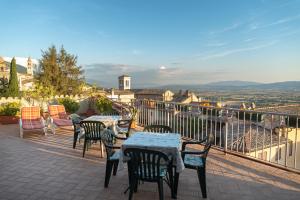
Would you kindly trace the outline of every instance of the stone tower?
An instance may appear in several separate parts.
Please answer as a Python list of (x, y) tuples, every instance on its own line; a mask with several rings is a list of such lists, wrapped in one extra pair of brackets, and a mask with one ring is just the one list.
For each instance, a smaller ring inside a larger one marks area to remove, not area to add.
[(131, 77), (127, 75), (123, 75), (118, 78), (119, 80), (119, 90), (130, 90), (131, 88)]
[(33, 75), (33, 64), (31, 58), (29, 57), (27, 61), (27, 74), (29, 75)]

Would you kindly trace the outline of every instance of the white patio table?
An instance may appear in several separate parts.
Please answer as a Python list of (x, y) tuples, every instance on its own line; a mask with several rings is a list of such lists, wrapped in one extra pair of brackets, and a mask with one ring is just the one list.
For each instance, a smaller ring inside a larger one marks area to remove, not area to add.
[(126, 148), (140, 148), (152, 150), (160, 151), (164, 153), (168, 156), (173, 158), (173, 163), (175, 171), (174, 170), (174, 175), (175, 181), (174, 179), (175, 194), (177, 194), (178, 180), (179, 175), (184, 169), (184, 163), (182, 159), (180, 151), (181, 151), (181, 138), (180, 134), (176, 133), (159, 133), (141, 132), (137, 132), (132, 135), (126, 140), (124, 142), (121, 147), (118, 170), (124, 169), (124, 161), (126, 161), (123, 153)]
[(83, 120), (86, 121), (99, 121), (103, 123), (107, 127), (111, 127), (115, 134), (119, 133), (117, 131), (117, 127), (116, 129), (118, 121), (119, 120), (123, 119), (122, 118), (122, 116), (116, 115), (94, 115), (89, 117)]

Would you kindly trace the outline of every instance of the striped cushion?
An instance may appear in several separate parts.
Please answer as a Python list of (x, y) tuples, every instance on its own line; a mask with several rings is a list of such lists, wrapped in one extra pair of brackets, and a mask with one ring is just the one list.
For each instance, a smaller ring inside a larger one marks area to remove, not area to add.
[(67, 113), (66, 115), (65, 107), (62, 105), (49, 105), (48, 108), (50, 115), (54, 120), (54, 118), (59, 119), (67, 119), (68, 117)]
[(43, 123), (39, 120), (22, 120), (22, 125), (23, 129), (31, 130), (32, 129), (40, 129), (44, 128), (44, 127)]
[(60, 119), (54, 118), (53, 121), (54, 124), (58, 126), (73, 126), (72, 120), (64, 119)]
[(40, 112), (40, 108), (36, 106), (32, 106), (34, 107), (23, 107), (21, 110), (21, 119), (24, 120), (40, 120), (41, 117)]

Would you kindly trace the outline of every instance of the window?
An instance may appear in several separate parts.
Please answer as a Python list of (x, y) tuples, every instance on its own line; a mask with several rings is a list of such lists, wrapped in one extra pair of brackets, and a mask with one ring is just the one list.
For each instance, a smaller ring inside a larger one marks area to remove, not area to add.
[(126, 87), (129, 87), (129, 80), (126, 80), (125, 84), (126, 82)]
[(292, 156), (293, 154), (293, 141), (289, 141), (289, 149), (288, 147), (289, 151), (289, 156)]

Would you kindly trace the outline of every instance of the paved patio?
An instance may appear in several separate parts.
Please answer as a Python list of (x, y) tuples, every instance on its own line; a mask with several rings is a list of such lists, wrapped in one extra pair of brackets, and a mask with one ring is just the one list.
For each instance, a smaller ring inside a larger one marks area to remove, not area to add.
[[(83, 199), (87, 200), (92, 199), (119, 200), (128, 198), (128, 194), (122, 194), (127, 187), (127, 170), (120, 170), (116, 176), (111, 178), (109, 188), (104, 189), (105, 159), (100, 159), (99, 145), (95, 146), (86, 153), (86, 158), (82, 158), (82, 143), (78, 145), (76, 149), (72, 149), (72, 130), (59, 130), (56, 135), (49, 134), (45, 136), (38, 132), (34, 133), (24, 133), (24, 140), (18, 137), (19, 129), (17, 125), (0, 125), (0, 199), (44, 199), (72, 199), (76, 200)], [(231, 155), (225, 155), (221, 152), (212, 149), (209, 154), (207, 166), (207, 179), (208, 199), (300, 199), (300, 175), (275, 168), (241, 158)], [(201, 193), (195, 170), (185, 170), (181, 175), (179, 182), (178, 199), (190, 200), (201, 199)], [(158, 193), (156, 184), (150, 184), (146, 183), (140, 185), (138, 193), (134, 194), (134, 199), (151, 200), (158, 199)], [(171, 199), (170, 192), (165, 184), (164, 191), (165, 199)]]

